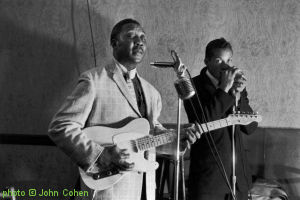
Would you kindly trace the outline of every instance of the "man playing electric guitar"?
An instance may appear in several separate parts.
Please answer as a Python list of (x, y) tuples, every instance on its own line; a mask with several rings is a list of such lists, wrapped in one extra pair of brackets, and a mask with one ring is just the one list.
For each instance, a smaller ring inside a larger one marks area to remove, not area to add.
[[(141, 118), (146, 118), (150, 124), (150, 128), (156, 134), (167, 130), (159, 123), (158, 119), (162, 106), (160, 94), (153, 86), (137, 74), (137, 66), (142, 60), (146, 51), (146, 36), (145, 32), (139, 23), (132, 19), (126, 19), (117, 23), (114, 27), (111, 33), (110, 43), (113, 49), (113, 61), (105, 66), (100, 66), (92, 69), (82, 74), (75, 89), (72, 93), (66, 100), (54, 117), (49, 127), (49, 134), (52, 139), (81, 169), (87, 173), (97, 173), (97, 170), (103, 166), (113, 165), (122, 170), (133, 170), (135, 163), (129, 161), (131, 154), (127, 149), (121, 149), (116, 145), (105, 146), (94, 141), (85, 134), (83, 130), (88, 127), (97, 126), (120, 128), (124, 126), (134, 119)], [(111, 187), (100, 191), (89, 192), (89, 199), (114, 200), (155, 200), (155, 171), (147, 173), (143, 179), (143, 173), (132, 171)], [(194, 143), (199, 134), (195, 129), (195, 125), (192, 125), (183, 132), (187, 139), (183, 144)], [(146, 159), (155, 161), (155, 154), (146, 151)], [(101, 131), (96, 133), (101, 139)], [(82, 189), (89, 190), (85, 187), (82, 183)]]

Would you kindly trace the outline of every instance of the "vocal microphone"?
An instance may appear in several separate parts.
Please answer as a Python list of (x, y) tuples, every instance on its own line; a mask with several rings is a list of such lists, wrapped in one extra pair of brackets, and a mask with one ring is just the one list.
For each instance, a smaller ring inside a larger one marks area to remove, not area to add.
[(151, 65), (158, 68), (173, 68), (175, 64), (174, 62), (151, 62), (150, 65)]
[(184, 77), (178, 77), (180, 78), (176, 80), (174, 84), (176, 90), (180, 99), (185, 100), (189, 99), (195, 95), (195, 91), (190, 79), (186, 77), (182, 76)]
[[(171, 52), (172, 59), (173, 57), (174, 62), (151, 62), (150, 65), (151, 65), (158, 68), (174, 68), (174, 69), (177, 74), (178, 78), (174, 83), (174, 85), (180, 99), (185, 100), (189, 99), (195, 95), (195, 91), (190, 79), (184, 76), (184, 72), (187, 70), (183, 63), (181, 63), (181, 61), (177, 54), (173, 49)], [(176, 70), (174, 67), (176, 62), (179, 62), (179, 66)]]
[[(194, 97), (195, 92), (191, 82), (189, 79), (183, 76), (179, 75), (179, 73), (178, 72), (179, 78), (179, 79), (175, 81), (174, 86), (175, 84), (175, 88), (180, 98), (180, 99), (185, 100), (191, 98), (193, 95)], [(150, 65), (151, 65), (158, 68), (173, 68), (175, 64), (174, 62), (151, 62)]]

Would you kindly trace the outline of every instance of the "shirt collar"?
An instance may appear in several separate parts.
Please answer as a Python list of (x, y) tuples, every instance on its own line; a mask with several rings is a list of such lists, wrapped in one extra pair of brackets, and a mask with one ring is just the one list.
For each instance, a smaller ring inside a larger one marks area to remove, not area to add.
[(206, 70), (206, 74), (216, 88), (218, 88), (219, 83), (218, 79), (217, 79), (210, 73), (208, 69)]
[(137, 72), (136, 68), (132, 69), (133, 70), (128, 71), (126, 67), (120, 63), (114, 58), (113, 59), (117, 67), (119, 67), (119, 68), (122, 72), (123, 75), (127, 78), (132, 79), (136, 76)]

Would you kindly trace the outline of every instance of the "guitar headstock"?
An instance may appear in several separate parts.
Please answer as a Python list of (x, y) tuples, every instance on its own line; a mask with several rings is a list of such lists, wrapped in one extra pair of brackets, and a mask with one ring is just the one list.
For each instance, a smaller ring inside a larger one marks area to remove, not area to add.
[(232, 124), (247, 125), (251, 123), (252, 122), (261, 122), (262, 120), (262, 116), (257, 114), (242, 113), (239, 113), (235, 114), (230, 114), (227, 118), (227, 120), (231, 122)]

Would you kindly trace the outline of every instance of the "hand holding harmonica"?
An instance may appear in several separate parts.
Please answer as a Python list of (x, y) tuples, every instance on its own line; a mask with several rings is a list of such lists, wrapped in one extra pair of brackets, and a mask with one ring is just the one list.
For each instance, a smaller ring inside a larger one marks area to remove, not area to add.
[(242, 71), (236, 67), (231, 67), (227, 65), (224, 65), (226, 66), (222, 69), (221, 74), (219, 86), (219, 88), (225, 91), (225, 92), (229, 92), (229, 90), (234, 86), (235, 89), (239, 84), (240, 82), (242, 85), (243, 81), (246, 81), (246, 78), (242, 75)]
[(245, 89), (246, 85), (246, 82), (247, 80), (243, 72), (241, 71), (240, 71), (236, 73), (233, 84), (230, 90), (229, 91), (234, 97), (235, 95), (236, 100), (239, 100), (240, 98), (240, 92), (241, 92)]
[(240, 72), (236, 73), (233, 84), (231, 89), (234, 90), (238, 90), (236, 91), (240, 92), (244, 90), (246, 86), (246, 82), (247, 80), (243, 72), (242, 71), (238, 71)]

